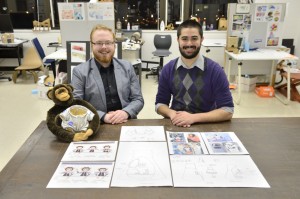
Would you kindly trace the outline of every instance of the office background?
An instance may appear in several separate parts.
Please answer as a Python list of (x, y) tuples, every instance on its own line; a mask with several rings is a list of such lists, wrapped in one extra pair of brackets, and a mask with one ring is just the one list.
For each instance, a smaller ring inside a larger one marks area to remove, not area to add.
[[(20, 79), (17, 84), (4, 80), (0, 80), (0, 113), (1, 111), (0, 122), (1, 129), (0, 148), (1, 153), (0, 162), (0, 169), (2, 169), (9, 160), (24, 142), (42, 120), (46, 119), (46, 111), (51, 108), (53, 104), (51, 101), (40, 99), (35, 95), (30, 92), (36, 88), (31, 77), (27, 80)], [(236, 106), (234, 117), (300, 117), (300, 106), (298, 102), (292, 102), (288, 105), (284, 105), (275, 98), (261, 98), (252, 93), (245, 93), (243, 96), (243, 104)], [(295, 55), (300, 57), (300, 24), (297, 20), (299, 15), (297, 10), (300, 6), (300, 1), (296, 0), (277, 0), (269, 1), (257, 0), (256, 3), (287, 3), (287, 12), (284, 25), (283, 38), (293, 38), (295, 46)], [(146, 71), (144, 71), (142, 77), (142, 90), (145, 101), (145, 106), (139, 116), (140, 119), (153, 118), (162, 118), (154, 112), (154, 103), (157, 86), (157, 81), (156, 77), (145, 78)], [(30, 30), (15, 30), (16, 37), (30, 39), (38, 37), (46, 53), (49, 54), (55, 50), (52, 48), (46, 48), (49, 42), (57, 41), (60, 34), (60, 30), (55, 30), (40, 32), (34, 32)], [(153, 35), (160, 32), (156, 30), (143, 30), (142, 35), (146, 45), (142, 46), (142, 59), (155, 61), (159, 60), (153, 57), (151, 53), (155, 47), (151, 45), (153, 41)], [(175, 31), (167, 31), (163, 33), (172, 34), (173, 39), (171, 48), (173, 54), (166, 58), (165, 62), (178, 56), (179, 55)], [(204, 36), (211, 39), (226, 38), (226, 31), (205, 31)], [(2, 64), (9, 64), (16, 61), (0, 59), (0, 68)], [(25, 43), (25, 50), (31, 43)], [(6, 75), (11, 75), (8, 71)]]

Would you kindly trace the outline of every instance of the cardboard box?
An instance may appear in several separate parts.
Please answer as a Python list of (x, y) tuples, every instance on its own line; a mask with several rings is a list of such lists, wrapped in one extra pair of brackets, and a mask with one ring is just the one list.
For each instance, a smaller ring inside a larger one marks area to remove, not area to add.
[(139, 30), (139, 25), (133, 25), (132, 28), (132, 30)]
[(39, 77), (39, 81), (37, 83), (37, 93), (39, 98), (44, 99), (48, 99), (47, 94), (48, 90), (51, 88), (52, 88), (54, 80), (53, 77), (47, 76), (49, 75), (44, 75)]
[(231, 36), (227, 37), (227, 43), (226, 45), (227, 49), (236, 48), (238, 48), (239, 38), (240, 37), (234, 36)]
[(10, 33), (5, 33), (1, 35), (1, 39), (2, 43), (14, 43), (14, 34)]
[(37, 93), (39, 98), (44, 99), (48, 99), (47, 94), (48, 90), (52, 87), (45, 86), (43, 83), (42, 85), (38, 84), (37, 89), (38, 93)]
[(227, 30), (227, 22), (226, 18), (220, 18), (219, 21), (218, 26), (218, 30)]
[(259, 86), (261, 87), (256, 87), (255, 91), (258, 96), (263, 97), (274, 97), (275, 94), (274, 89), (272, 86)]
[(257, 80), (257, 77), (255, 76), (250, 75), (246, 76), (242, 76), (241, 79), (241, 83), (244, 84), (249, 85), (256, 84)]
[[(240, 78), (241, 84), (248, 85), (253, 85), (254, 83), (254, 86), (257, 82), (257, 77), (252, 75), (247, 75), (249, 76), (243, 76)], [(237, 85), (238, 81), (238, 76), (236, 76), (235, 78), (235, 82)]]
[(256, 86), (256, 84), (249, 84), (251, 85), (247, 84), (241, 84), (241, 90), (244, 91), (251, 92), (255, 90)]

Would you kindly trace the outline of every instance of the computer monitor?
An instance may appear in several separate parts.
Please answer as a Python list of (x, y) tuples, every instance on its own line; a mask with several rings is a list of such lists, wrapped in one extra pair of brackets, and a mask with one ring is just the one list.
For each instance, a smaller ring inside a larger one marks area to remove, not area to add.
[(0, 33), (13, 33), (13, 28), (10, 16), (9, 14), (0, 14)]
[(14, 29), (33, 29), (34, 14), (33, 13), (23, 12), (12, 12), (10, 13), (12, 24)]

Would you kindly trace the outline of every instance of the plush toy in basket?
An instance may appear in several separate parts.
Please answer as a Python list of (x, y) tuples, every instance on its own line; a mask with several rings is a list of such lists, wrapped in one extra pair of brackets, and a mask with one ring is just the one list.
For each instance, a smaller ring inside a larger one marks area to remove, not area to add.
[(54, 87), (47, 92), (47, 97), (52, 100), (56, 104), (47, 112), (47, 125), (50, 131), (60, 139), (67, 142), (87, 140), (90, 136), (96, 134), (100, 126), (100, 119), (98, 114), (95, 108), (90, 104), (84, 100), (74, 99), (72, 94), (73, 88), (70, 84), (59, 84)]

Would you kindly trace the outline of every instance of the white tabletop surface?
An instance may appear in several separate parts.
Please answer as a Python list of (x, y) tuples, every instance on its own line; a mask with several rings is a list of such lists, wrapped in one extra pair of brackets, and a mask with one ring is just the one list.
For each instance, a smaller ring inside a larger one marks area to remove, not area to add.
[(283, 51), (279, 51), (275, 49), (258, 49), (254, 51), (244, 52), (239, 53), (241, 54), (235, 54), (231, 52), (225, 51), (229, 56), (236, 60), (298, 60), (298, 57), (295, 56)]
[(0, 42), (0, 46), (9, 47), (15, 47), (19, 45), (28, 41), (29, 40), (23, 39), (16, 39), (15, 37), (14, 42), (15, 43), (2, 43), (1, 39)]
[(225, 47), (226, 45), (226, 39), (205, 39), (205, 37), (202, 43), (202, 46), (207, 47)]
[(44, 60), (49, 59), (63, 60), (67, 60), (67, 53), (65, 48), (61, 48), (63, 49), (60, 49), (48, 55), (44, 58)]

